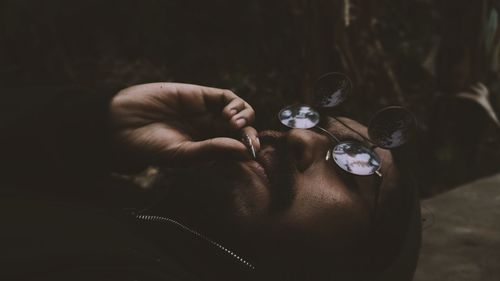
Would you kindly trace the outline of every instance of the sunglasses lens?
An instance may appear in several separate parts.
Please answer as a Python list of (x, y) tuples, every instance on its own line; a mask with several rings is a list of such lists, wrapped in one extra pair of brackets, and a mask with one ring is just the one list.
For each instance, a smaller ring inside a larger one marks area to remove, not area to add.
[(303, 129), (307, 129), (311, 128), (315, 126), (319, 123), (320, 117), (319, 113), (311, 107), (302, 105), (294, 105), (286, 107), (279, 112), (278, 117), (281, 123), (286, 126), (292, 128)]
[(336, 73), (332, 72), (324, 75), (319, 78), (315, 85), (314, 93), (317, 106), (322, 107), (334, 107), (338, 105), (344, 101), (351, 90), (352, 86), (350, 79), (345, 75), (340, 73)]
[(416, 122), (415, 118), (411, 112), (404, 108), (399, 106), (391, 106), (383, 109), (376, 113), (370, 122), (368, 129), (368, 132), (371, 140), (379, 146), (383, 148), (394, 148), (402, 145), (408, 141), (414, 134), (416, 130)]
[(348, 172), (353, 174), (360, 175), (370, 175), (374, 173), (379, 170), (381, 166), (381, 162), (379, 157), (374, 151), (360, 143), (356, 142), (348, 141), (346, 142), (342, 142), (336, 145), (333, 149), (331, 153), (332, 158), (339, 167)]

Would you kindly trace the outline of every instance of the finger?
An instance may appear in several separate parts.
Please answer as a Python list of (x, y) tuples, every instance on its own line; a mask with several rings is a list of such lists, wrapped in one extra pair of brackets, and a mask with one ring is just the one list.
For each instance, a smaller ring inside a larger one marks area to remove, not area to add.
[(207, 87), (203, 86), (199, 86), (202, 91), (202, 93), (208, 101), (217, 102), (221, 100), (224, 100), (227, 104), (233, 100), (236, 99), (240, 99), (235, 93), (230, 90), (217, 88)]
[(246, 103), (241, 99), (234, 99), (225, 106), (223, 110), (223, 115), (227, 117), (229, 119), (236, 114), (246, 108)]
[(234, 101), (243, 100), (230, 90), (213, 88), (207, 87), (200, 87), (203, 99), (205, 104), (210, 108), (214, 109), (218, 107), (221, 110), (225, 108), (229, 104)]
[(224, 160), (228, 159), (241, 160), (246, 160), (250, 158), (248, 154), (247, 149), (243, 143), (237, 140), (223, 137), (219, 137), (197, 142), (186, 142), (180, 145), (173, 156), (170, 152), (166, 160), (169, 164), (182, 165), (187, 165), (193, 163), (197, 163), (209, 160)]
[(232, 127), (236, 129), (239, 129), (244, 127), (250, 124), (252, 124), (255, 118), (255, 114), (254, 110), (250, 107), (243, 110), (232, 116), (230, 122)]
[[(213, 103), (218, 101), (220, 103), (226, 103), (222, 111), (222, 115), (231, 120), (236, 114), (240, 114), (235, 120), (245, 117), (246, 123), (241, 120), (237, 123), (240, 124), (234, 128), (238, 129), (248, 124), (252, 124), (255, 118), (255, 113), (252, 107), (246, 102), (231, 91), (212, 88), (208, 88), (204, 87), (204, 98), (206, 103)], [(239, 113), (244, 112), (243, 115)]]

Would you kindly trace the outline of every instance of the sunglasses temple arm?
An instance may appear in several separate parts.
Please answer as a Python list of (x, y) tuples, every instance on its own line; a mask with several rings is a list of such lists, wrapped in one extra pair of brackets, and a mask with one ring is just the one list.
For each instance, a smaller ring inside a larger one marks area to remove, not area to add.
[(340, 140), (335, 136), (327, 130), (319, 126), (316, 126), (314, 127), (318, 129), (327, 135), (332, 141), (336, 143), (340, 143)]
[(375, 174), (376, 175), (375, 184), (376, 186), (375, 191), (374, 208), (372, 220), (374, 225), (376, 222), (378, 202), (379, 201), (380, 189), (383, 178), (383, 174), (378, 171), (376, 171)]
[(366, 141), (372, 144), (372, 149), (377, 147), (379, 146), (370, 139), (364, 136), (360, 133), (341, 120), (334, 116), (331, 117), (347, 128), (358, 135)]

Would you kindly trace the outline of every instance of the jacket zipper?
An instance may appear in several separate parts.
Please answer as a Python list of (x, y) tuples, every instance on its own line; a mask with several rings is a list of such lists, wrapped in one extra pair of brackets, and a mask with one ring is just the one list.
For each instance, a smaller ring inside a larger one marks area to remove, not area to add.
[(256, 269), (252, 264), (241, 257), (232, 251), (202, 234), (196, 231), (191, 229), (175, 220), (169, 218), (153, 215), (147, 215), (137, 214), (135, 217), (139, 220), (154, 222), (168, 223), (173, 224), (186, 231), (203, 240), (204, 240), (217, 248), (221, 250), (225, 253), (231, 256), (239, 262), (243, 264), (252, 270)]

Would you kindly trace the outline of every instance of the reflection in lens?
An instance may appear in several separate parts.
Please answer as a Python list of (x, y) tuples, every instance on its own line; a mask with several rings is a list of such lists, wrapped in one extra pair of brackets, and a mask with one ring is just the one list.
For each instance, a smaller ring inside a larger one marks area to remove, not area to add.
[(324, 107), (332, 107), (336, 106), (344, 101), (349, 93), (352, 87), (350, 79), (346, 75), (339, 73), (332, 72), (324, 75), (319, 78), (315, 85), (314, 93), (317, 106)]
[(358, 175), (370, 175), (374, 173), (380, 169), (381, 163), (380, 159), (374, 151), (360, 143), (356, 142), (349, 141), (345, 142), (342, 142), (338, 144), (333, 148), (332, 153), (332, 157), (336, 164), (344, 170), (351, 173)]
[(412, 137), (416, 130), (416, 122), (413, 114), (403, 107), (397, 106), (392, 106), (381, 110), (373, 117), (369, 125), (368, 132), (371, 140), (379, 146), (383, 148), (392, 148), (400, 146), (407, 142)]
[(292, 128), (307, 129), (311, 128), (315, 126), (319, 123), (320, 117), (318, 112), (312, 108), (308, 106), (300, 105), (294, 105), (286, 107), (279, 112), (278, 117), (281, 123), (288, 127)]

